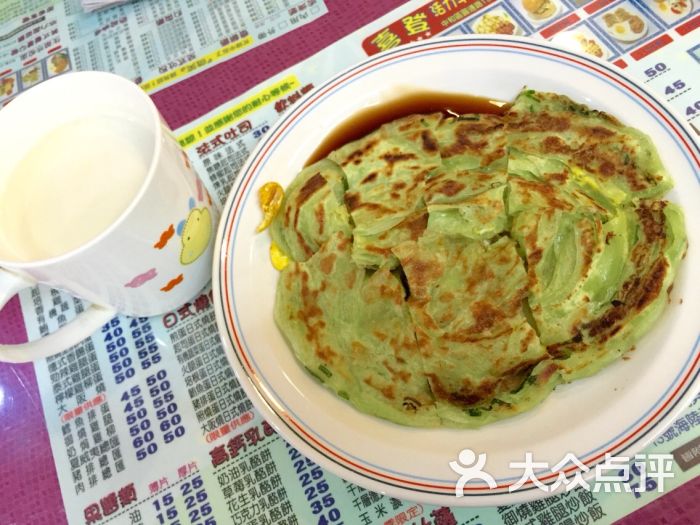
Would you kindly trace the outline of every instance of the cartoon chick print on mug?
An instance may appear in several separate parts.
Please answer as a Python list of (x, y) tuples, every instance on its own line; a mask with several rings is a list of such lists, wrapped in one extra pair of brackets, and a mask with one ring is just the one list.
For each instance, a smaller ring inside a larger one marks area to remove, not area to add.
[(190, 212), (186, 220), (180, 222), (177, 228), (177, 233), (181, 236), (182, 248), (180, 258), (180, 262), (184, 265), (191, 264), (204, 253), (208, 245), (212, 231), (212, 223), (209, 209), (205, 207), (196, 209), (194, 199), (191, 198), (189, 204), (190, 208)]
[[(177, 224), (176, 228), (172, 223), (160, 234), (159, 238), (153, 245), (153, 249), (163, 250), (176, 235), (180, 238), (179, 262), (183, 265), (191, 264), (204, 254), (212, 237), (213, 225), (210, 211), (206, 206), (198, 207), (194, 198), (190, 198), (188, 204), (188, 216)], [(130, 287), (138, 287), (157, 277), (158, 273), (154, 267), (135, 277), (123, 286)], [(184, 281), (184, 276), (181, 272), (159, 289), (164, 292), (168, 292)], [(200, 202), (208, 201), (211, 206), (212, 201), (207, 191), (199, 179), (197, 179), (197, 195)]]

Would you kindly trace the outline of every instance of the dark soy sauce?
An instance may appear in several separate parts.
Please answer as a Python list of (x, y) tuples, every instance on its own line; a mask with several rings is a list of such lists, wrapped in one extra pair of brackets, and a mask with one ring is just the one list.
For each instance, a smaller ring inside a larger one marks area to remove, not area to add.
[(328, 156), (331, 152), (347, 143), (361, 138), (375, 130), (385, 123), (413, 114), (424, 114), (440, 112), (447, 116), (452, 116), (473, 113), (504, 114), (508, 106), (503, 102), (497, 101), (482, 97), (460, 94), (422, 91), (408, 94), (386, 102), (366, 108), (344, 121), (329, 133), (308, 159), (305, 166), (312, 164)]

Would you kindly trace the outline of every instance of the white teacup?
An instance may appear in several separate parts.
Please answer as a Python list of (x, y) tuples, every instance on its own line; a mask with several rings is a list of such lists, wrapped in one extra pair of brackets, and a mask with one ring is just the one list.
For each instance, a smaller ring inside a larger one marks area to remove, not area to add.
[(0, 308), (20, 289), (40, 283), (64, 290), (93, 304), (69, 324), (39, 340), (20, 345), (0, 346), (0, 361), (19, 362), (34, 360), (56, 353), (87, 337), (118, 312), (130, 316), (155, 316), (180, 306), (201, 290), (210, 279), (213, 240), (219, 212), (150, 98), (135, 84), (119, 76), (101, 72), (80, 72), (61, 75), (28, 90), (0, 111), (0, 133), (3, 143), (0, 163)]

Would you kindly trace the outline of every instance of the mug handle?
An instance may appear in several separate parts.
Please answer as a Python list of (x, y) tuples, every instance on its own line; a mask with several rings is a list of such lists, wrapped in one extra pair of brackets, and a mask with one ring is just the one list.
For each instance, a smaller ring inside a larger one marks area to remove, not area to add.
[[(35, 341), (13, 345), (0, 345), (0, 362), (19, 363), (34, 361), (48, 357), (64, 350), (88, 337), (117, 314), (115, 310), (95, 305), (91, 305), (73, 320), (56, 331)], [(15, 294), (21, 290), (36, 285), (33, 282), (0, 268), (0, 311)]]

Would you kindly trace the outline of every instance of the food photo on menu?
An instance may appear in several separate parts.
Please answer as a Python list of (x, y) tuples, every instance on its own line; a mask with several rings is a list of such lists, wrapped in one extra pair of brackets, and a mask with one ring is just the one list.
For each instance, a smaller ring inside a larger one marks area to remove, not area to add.
[(0, 381), (1, 524), (130, 525), (611, 525), (700, 523), (700, 315), (700, 3), (696, 0), (294, 0), (62, 0), (0, 5)]
[(522, 0), (522, 8), (526, 11), (527, 15), (534, 20), (543, 21), (551, 18), (555, 16), (561, 8), (561, 4), (556, 0)]

